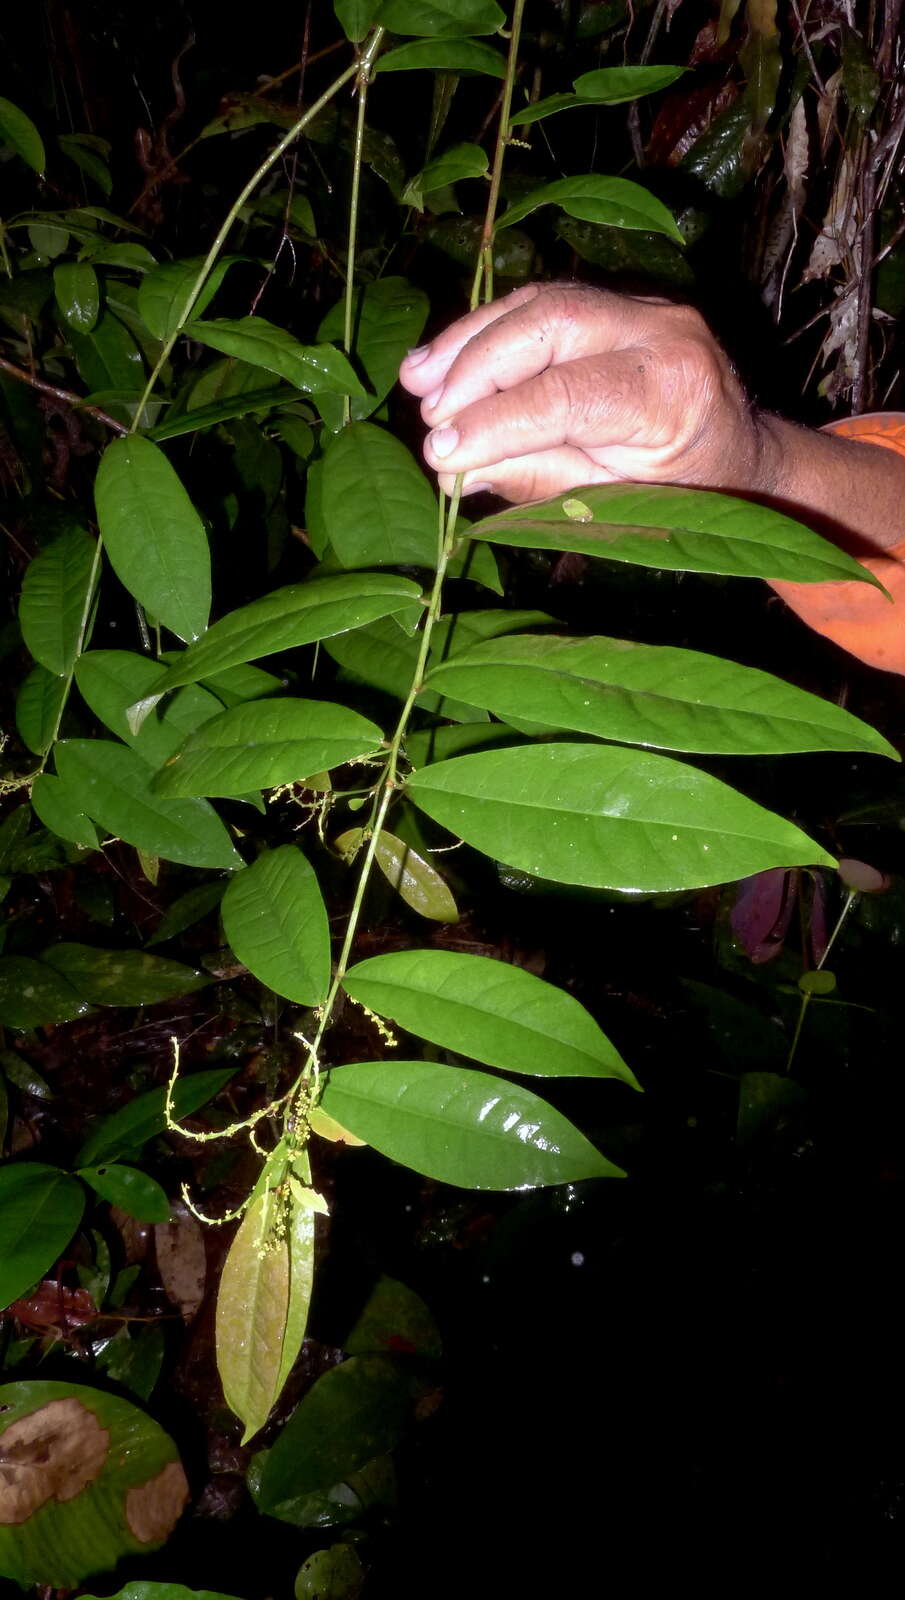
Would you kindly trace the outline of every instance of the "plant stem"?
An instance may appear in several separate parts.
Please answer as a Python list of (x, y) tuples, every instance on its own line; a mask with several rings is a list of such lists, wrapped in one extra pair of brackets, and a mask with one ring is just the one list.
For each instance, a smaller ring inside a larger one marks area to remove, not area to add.
[(100, 570), (103, 547), (102, 536), (98, 534), (96, 541), (79, 629), (75, 660), (67, 676), (62, 699), (50, 742), (33, 777), (37, 776), (45, 770), (47, 761), (54, 748), (73, 683), (75, 672), (75, 666), (84, 649)]
[(69, 391), (46, 382), (19, 368), (4, 358), (0, 358), (0, 369), (10, 377), (56, 399), (68, 408), (81, 411), (93, 417), (115, 433), (124, 434), (128, 432), (127, 427), (97, 407), (84, 403), (81, 397)]
[[(353, 154), (353, 165), (350, 195), (345, 292), (344, 299), (344, 349), (350, 357), (352, 352), (354, 301), (354, 279), (357, 236), (360, 181), (363, 145), (366, 121), (367, 94), (372, 66), (384, 34), (384, 28), (377, 27), (361, 58), (357, 80), (358, 102)], [(347, 425), (351, 418), (351, 396), (345, 395), (343, 399), (343, 423)]]
[(497, 138), (488, 199), (470, 301), (470, 309), (474, 310), (479, 304), (482, 276), (485, 284), (485, 300), (491, 299), (493, 288), (493, 235), (506, 147), (509, 137), (509, 124), (525, 0), (514, 0), (507, 66), (502, 93)]
[(336, 95), (361, 69), (361, 63), (356, 61), (340, 75), (300, 117), (265, 159), (245, 185), (229, 210), (194, 281), (180, 313), (178, 326), (164, 342), (162, 350), (144, 389), (129, 431), (134, 432), (139, 428), (146, 406), (162, 370), (197, 301), (203, 287), (242, 208), (269, 171), (304, 129), (330, 102)]
[[(814, 970), (822, 970), (840, 931), (857, 897), (857, 890), (849, 889), (843, 906), (823, 953)], [(799, 1013), (785, 1068), (786, 1072), (790, 1071), (795, 1057), (808, 1007), (812, 996), (806, 992), (802, 994)]]

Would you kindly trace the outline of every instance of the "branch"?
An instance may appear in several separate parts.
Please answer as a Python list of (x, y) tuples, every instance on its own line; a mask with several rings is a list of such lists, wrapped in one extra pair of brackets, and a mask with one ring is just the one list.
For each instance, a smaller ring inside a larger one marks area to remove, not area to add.
[(39, 392), (49, 395), (68, 408), (81, 411), (90, 415), (114, 432), (121, 435), (128, 433), (128, 427), (99, 408), (84, 402), (82, 398), (71, 392), (41, 380), (16, 366), (0, 356), (0, 369), (11, 378), (29, 385)]

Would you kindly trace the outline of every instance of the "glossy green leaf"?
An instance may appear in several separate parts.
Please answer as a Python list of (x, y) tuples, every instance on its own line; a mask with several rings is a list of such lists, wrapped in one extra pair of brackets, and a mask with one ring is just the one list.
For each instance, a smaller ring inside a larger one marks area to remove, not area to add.
[[(164, 1085), (141, 1094), (124, 1106), (104, 1117), (88, 1136), (78, 1154), (79, 1165), (93, 1165), (106, 1161), (116, 1161), (123, 1157), (136, 1157), (147, 1142), (166, 1130), (166, 1089)], [(178, 1077), (171, 1096), (173, 1120), (178, 1122), (191, 1115), (220, 1092), (235, 1074), (236, 1066), (208, 1070)]]
[[(430, 243), (449, 256), (459, 265), (473, 271), (474, 260), (479, 249), (484, 221), (476, 217), (450, 216), (431, 221), (424, 229), (424, 234)], [(537, 251), (534, 242), (527, 233), (519, 229), (507, 229), (495, 232), (493, 252), (494, 271), (497, 276), (521, 283), (537, 272)]]
[(15, 1465), (6, 1467), (0, 1495), (15, 1496), (16, 1515), (0, 1515), (0, 1570), (24, 1587), (36, 1584), (72, 1591), (90, 1574), (110, 1571), (122, 1556), (148, 1556), (168, 1538), (190, 1495), (174, 1442), (149, 1416), (124, 1399), (78, 1383), (34, 1380), (0, 1386), (0, 1453)]
[(243, 704), (221, 713), (196, 731), (168, 761), (154, 780), (155, 792), (171, 796), (202, 795), (215, 796), (240, 795), (251, 788), (268, 788), (290, 783), (378, 752), (384, 740), (380, 727), (340, 704), (298, 699), (277, 699)]
[(530, 1188), (596, 1177), (623, 1175), (569, 1121), (531, 1091), (483, 1072), (434, 1062), (394, 1060), (359, 1063), (332, 1069), (321, 1103), (325, 1111), (388, 1157), (434, 1180), (469, 1188), (503, 1190)]
[[(225, 707), (260, 699), (286, 688), (288, 679), (279, 677), (253, 665), (243, 663), (227, 668), (220, 672), (212, 672), (204, 678), (203, 685), (215, 694)], [(179, 660), (178, 653), (174, 653), (172, 659), (174, 663)]]
[(315, 437), (312, 427), (301, 417), (282, 411), (274, 420), (274, 430), (280, 439), (301, 462), (307, 462), (313, 453), (315, 446)]
[(175, 961), (147, 954), (143, 951), (118, 948), (107, 950), (72, 942), (65, 942), (48, 946), (40, 958), (62, 975), (82, 997), (96, 1004), (133, 1006), (150, 1005), (195, 991), (211, 982), (209, 975)]
[[(63, 154), (75, 163), (84, 174), (94, 182), (107, 199), (112, 193), (112, 176), (104, 156), (88, 141), (93, 139), (91, 135), (64, 135), (58, 135), (57, 142)], [(109, 155), (109, 142), (98, 140), (100, 147), (106, 146), (106, 154)]]
[(127, 1165), (112, 1163), (99, 1166), (78, 1168), (76, 1176), (84, 1180), (101, 1198), (118, 1207), (128, 1215), (145, 1222), (160, 1223), (168, 1221), (170, 1213), (170, 1203), (164, 1190), (155, 1180), (140, 1170)]
[(16, 728), (24, 744), (36, 755), (44, 755), (49, 749), (56, 735), (69, 686), (67, 678), (54, 675), (38, 664), (34, 666), (22, 683), (16, 700), (15, 713)]
[(29, 240), (38, 259), (45, 262), (52, 260), (64, 253), (69, 246), (70, 234), (68, 229), (59, 225), (56, 220), (39, 220), (29, 224), (28, 229)]
[(497, 229), (508, 228), (542, 205), (556, 204), (571, 216), (587, 221), (625, 228), (642, 229), (664, 234), (682, 244), (683, 238), (670, 212), (654, 195), (627, 179), (590, 174), (556, 180), (532, 191), (506, 210), (497, 222)]
[[(380, 405), (396, 382), (400, 363), (408, 349), (416, 344), (423, 330), (429, 310), (428, 296), (403, 277), (389, 276), (361, 286), (358, 290), (354, 308), (353, 333), (353, 354), (364, 370), (371, 394), (353, 394), (351, 401), (351, 418), (356, 421), (368, 416)], [(344, 330), (344, 301), (340, 300), (326, 315), (319, 327), (318, 336), (322, 341), (341, 342)]]
[(33, 559), (25, 573), (19, 609), (19, 619), (24, 641), (34, 659), (54, 675), (70, 673), (76, 659), (93, 589), (98, 557), (97, 543), (84, 529), (76, 527), (63, 534)]
[(316, 1551), (303, 1562), (296, 1577), (294, 1588), (295, 1600), (358, 1600), (367, 1574), (354, 1544), (339, 1543)]
[[(439, 872), (421, 855), (407, 843), (383, 828), (375, 848), (375, 861), (387, 880), (403, 901), (420, 914), (434, 921), (453, 923), (459, 920), (458, 908), (447, 884)], [(352, 861), (362, 843), (364, 830), (351, 828), (333, 840), (335, 850)]]
[(371, 423), (359, 422), (345, 428), (329, 443), (320, 472), (320, 513), (325, 534), (340, 563), (347, 568), (387, 565), (413, 565), (435, 569), (438, 551), (438, 509), (435, 494), (407, 447), (391, 434)]
[(205, 631), (210, 608), (210, 557), (205, 529), (178, 476), (159, 447), (146, 438), (133, 435), (115, 440), (105, 451), (96, 477), (95, 494), (98, 522), (110, 560), (120, 580), (149, 613), (184, 640), (195, 640)]
[(330, 980), (330, 943), (327, 916), (315, 873), (299, 850), (293, 844), (262, 852), (253, 864), (235, 877), (229, 885), (222, 904), (222, 919), (227, 938), (236, 956), (262, 982), (291, 1001), (308, 1006), (322, 1005)]
[(410, 179), (403, 193), (402, 202), (423, 210), (423, 196), (465, 179), (481, 177), (488, 171), (488, 156), (480, 146), (467, 143), (459, 143), (431, 161), (418, 173)]
[(89, 262), (68, 262), (57, 265), (54, 270), (54, 291), (57, 304), (67, 324), (80, 333), (88, 333), (96, 324), (100, 306), (100, 287), (94, 267)]
[(131, 333), (111, 310), (107, 310), (90, 331), (83, 334), (72, 331), (71, 343), (80, 375), (88, 390), (93, 393), (104, 391), (123, 391), (138, 396), (144, 382), (145, 371), (141, 351)]
[[(237, 1597), (218, 1591), (190, 1589), (178, 1583), (161, 1582), (150, 1580), (137, 1580), (127, 1584), (113, 1596), (111, 1600), (237, 1600)], [(99, 1600), (98, 1596), (85, 1596), (82, 1600)]]
[(391, 1359), (376, 1354), (353, 1357), (323, 1374), (305, 1395), (267, 1455), (260, 1480), (257, 1503), (264, 1512), (275, 1512), (282, 1502), (331, 1488), (375, 1457), (393, 1448), (402, 1434), (413, 1410), (412, 1383)]
[(333, 7), (335, 14), (347, 37), (354, 43), (360, 42), (372, 25), (382, 0), (334, 0)]
[(894, 748), (879, 734), (845, 710), (759, 670), (688, 650), (612, 639), (514, 635), (479, 644), (429, 672), (427, 685), (502, 716), (526, 717), (555, 728), (592, 734), (601, 738), (680, 751), (758, 755), (821, 750), (859, 750), (899, 758)]
[(26, 1294), (44, 1275), (66, 1248), (80, 1223), (84, 1207), (84, 1192), (75, 1180), (55, 1167), (30, 1161), (0, 1166), (0, 1309)]
[(41, 961), (25, 956), (14, 955), (0, 957), (0, 1023), (15, 1029), (27, 1029), (70, 1021), (88, 1013), (90, 1006), (61, 975)]
[(592, 109), (595, 104), (607, 103), (604, 101), (598, 102), (591, 98), (568, 92), (560, 92), (533, 102), (513, 114), (510, 120), (510, 126), (515, 127), (528, 126), (567, 109)]
[(90, 818), (77, 808), (67, 787), (59, 777), (43, 773), (34, 778), (31, 793), (31, 803), (36, 815), (43, 824), (59, 837), (84, 849), (97, 849), (99, 845), (98, 833)]
[(157, 441), (162, 441), (212, 427), (218, 423), (251, 414), (269, 412), (276, 405), (294, 398), (295, 391), (282, 385), (276, 385), (243, 392), (235, 396), (191, 410), (170, 414), (160, 423), (148, 430), (147, 437)]
[(266, 1421), (279, 1393), (278, 1382), (289, 1301), (289, 1250), (284, 1231), (278, 1227), (280, 1200), (269, 1190), (250, 1203), (229, 1248), (219, 1285), (216, 1315), (216, 1359), (226, 1402), (243, 1424), (243, 1443), (257, 1433)]
[(462, 75), (487, 74), (503, 79), (506, 71), (505, 57), (491, 46), (474, 39), (441, 39), (418, 40), (399, 46), (378, 57), (375, 73), (425, 69)]
[(367, 573), (328, 577), (282, 588), (228, 614), (209, 629), (205, 636), (189, 649), (158, 684), (159, 693), (211, 676), (232, 666), (362, 627), (375, 619), (400, 611), (420, 598), (418, 585), (393, 575)]
[(439, 725), (407, 733), (405, 741), (405, 752), (414, 768), (419, 768), (431, 762), (437, 762), (478, 749), (519, 742), (520, 736), (512, 727), (501, 723), (484, 721), (457, 725)]
[(103, 724), (133, 749), (155, 771), (179, 749), (187, 735), (221, 713), (223, 706), (217, 697), (198, 685), (191, 685), (168, 699), (165, 706), (156, 708), (147, 716), (138, 730), (133, 732), (126, 711), (136, 700), (148, 694), (160, 680), (161, 664), (152, 658), (125, 651), (98, 651), (84, 652), (76, 665), (76, 681), (83, 698)]
[(607, 485), (582, 487), (565, 499), (561, 496), (523, 508), (513, 508), (474, 524), (470, 537), (534, 548), (567, 550), (665, 570), (693, 571), (799, 582), (821, 582), (858, 579), (881, 586), (853, 558), (801, 524), (765, 506), (712, 491), (662, 486)]
[(15, 1051), (5, 1049), (0, 1051), (0, 1070), (9, 1082), (23, 1093), (40, 1100), (49, 1100), (53, 1098), (53, 1092), (47, 1082), (33, 1066)]
[(242, 864), (220, 819), (205, 800), (169, 800), (152, 793), (152, 772), (140, 756), (125, 746), (103, 740), (70, 740), (57, 744), (55, 755), (57, 768), (80, 810), (125, 842), (163, 858), (198, 867), (234, 869)]
[(108, 266), (142, 273), (154, 268), (157, 264), (155, 257), (146, 246), (131, 242), (111, 243), (104, 239), (96, 238), (85, 243), (80, 253), (80, 259), (88, 259), (96, 266)]
[(149, 1399), (159, 1379), (166, 1347), (165, 1325), (161, 1322), (150, 1324), (131, 1333), (125, 1326), (96, 1354), (97, 1364), (107, 1377), (144, 1401)]
[(583, 73), (574, 80), (574, 89), (579, 95), (614, 104), (629, 101), (646, 94), (657, 92), (671, 85), (684, 75), (687, 69), (682, 66), (655, 65), (605, 67)]
[(523, 1074), (546, 1076), (617, 1077), (638, 1088), (636, 1079), (588, 1012), (568, 993), (509, 963), (450, 951), (424, 949), (389, 953), (362, 961), (348, 970), (342, 985), (353, 997), (413, 1034), (490, 1066)]
[(438, 1360), (442, 1354), (442, 1340), (435, 1320), (424, 1300), (407, 1285), (382, 1274), (343, 1346), (349, 1355), (373, 1353), (414, 1355), (430, 1360)]
[(286, 330), (255, 316), (236, 320), (216, 319), (192, 322), (185, 331), (191, 338), (209, 347), (251, 363), (285, 379), (297, 389), (311, 393), (323, 392), (363, 396), (365, 392), (346, 356), (327, 344), (303, 346)]
[(395, 34), (435, 37), (454, 37), (492, 34), (505, 25), (505, 12), (492, 0), (385, 0), (379, 9), (376, 21)]
[(732, 881), (775, 866), (835, 865), (834, 858), (790, 824), (709, 775), (664, 756), (615, 747), (562, 743), (478, 752), (421, 769), (407, 782), (409, 795), (422, 810), (471, 844), (505, 864), (554, 881), (635, 892), (675, 890)]
[(45, 150), (40, 134), (31, 119), (18, 107), (7, 99), (0, 97), (0, 141), (8, 146), (39, 175), (43, 175), (46, 163)]
[[(420, 646), (419, 638), (407, 635), (391, 621), (382, 621), (326, 641), (325, 650), (342, 665), (350, 677), (397, 699), (405, 700), (413, 680)], [(475, 720), (475, 709), (445, 700), (428, 690), (417, 696), (417, 707), (440, 715)]]
[[(141, 317), (153, 336), (161, 340), (167, 340), (178, 331), (184, 321), (190, 296), (204, 265), (204, 257), (170, 262), (157, 266), (144, 277), (138, 290), (138, 309)], [(216, 294), (231, 266), (247, 258), (234, 255), (221, 258), (212, 269), (189, 313), (196, 318), (201, 316)]]
[(151, 946), (169, 941), (210, 914), (219, 905), (227, 886), (227, 880), (223, 878), (198, 885), (177, 898), (166, 910), (152, 938), (147, 940), (147, 946)]

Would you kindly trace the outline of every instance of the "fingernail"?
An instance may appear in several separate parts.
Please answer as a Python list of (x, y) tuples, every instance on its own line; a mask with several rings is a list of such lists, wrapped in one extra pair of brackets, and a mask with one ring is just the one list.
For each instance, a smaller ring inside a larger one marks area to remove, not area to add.
[(446, 457), (455, 450), (459, 442), (459, 433), (456, 427), (446, 426), (433, 431), (430, 436), (431, 448), (434, 454), (442, 459)]
[(423, 403), (426, 408), (432, 409), (437, 406), (445, 390), (445, 385), (441, 385), (425, 398)]
[(492, 483), (485, 481), (479, 481), (464, 484), (461, 493), (463, 497), (467, 495), (474, 494), (481, 492), (493, 492), (494, 487)]
[(415, 347), (408, 351), (405, 359), (409, 365), (414, 366), (424, 361), (429, 353), (431, 348), (430, 344), (426, 344), (419, 347)]

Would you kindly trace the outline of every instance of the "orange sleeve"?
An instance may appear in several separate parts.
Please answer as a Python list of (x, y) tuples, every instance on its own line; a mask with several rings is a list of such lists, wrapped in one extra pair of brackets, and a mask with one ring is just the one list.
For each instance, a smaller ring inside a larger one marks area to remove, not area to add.
[[(879, 579), (892, 597), (892, 605), (879, 590), (857, 582), (806, 584), (775, 582), (770, 585), (806, 624), (871, 666), (905, 675), (905, 541), (873, 558), (859, 558), (862, 565)], [(892, 449), (905, 456), (905, 413), (871, 413), (831, 424), (823, 431)]]

